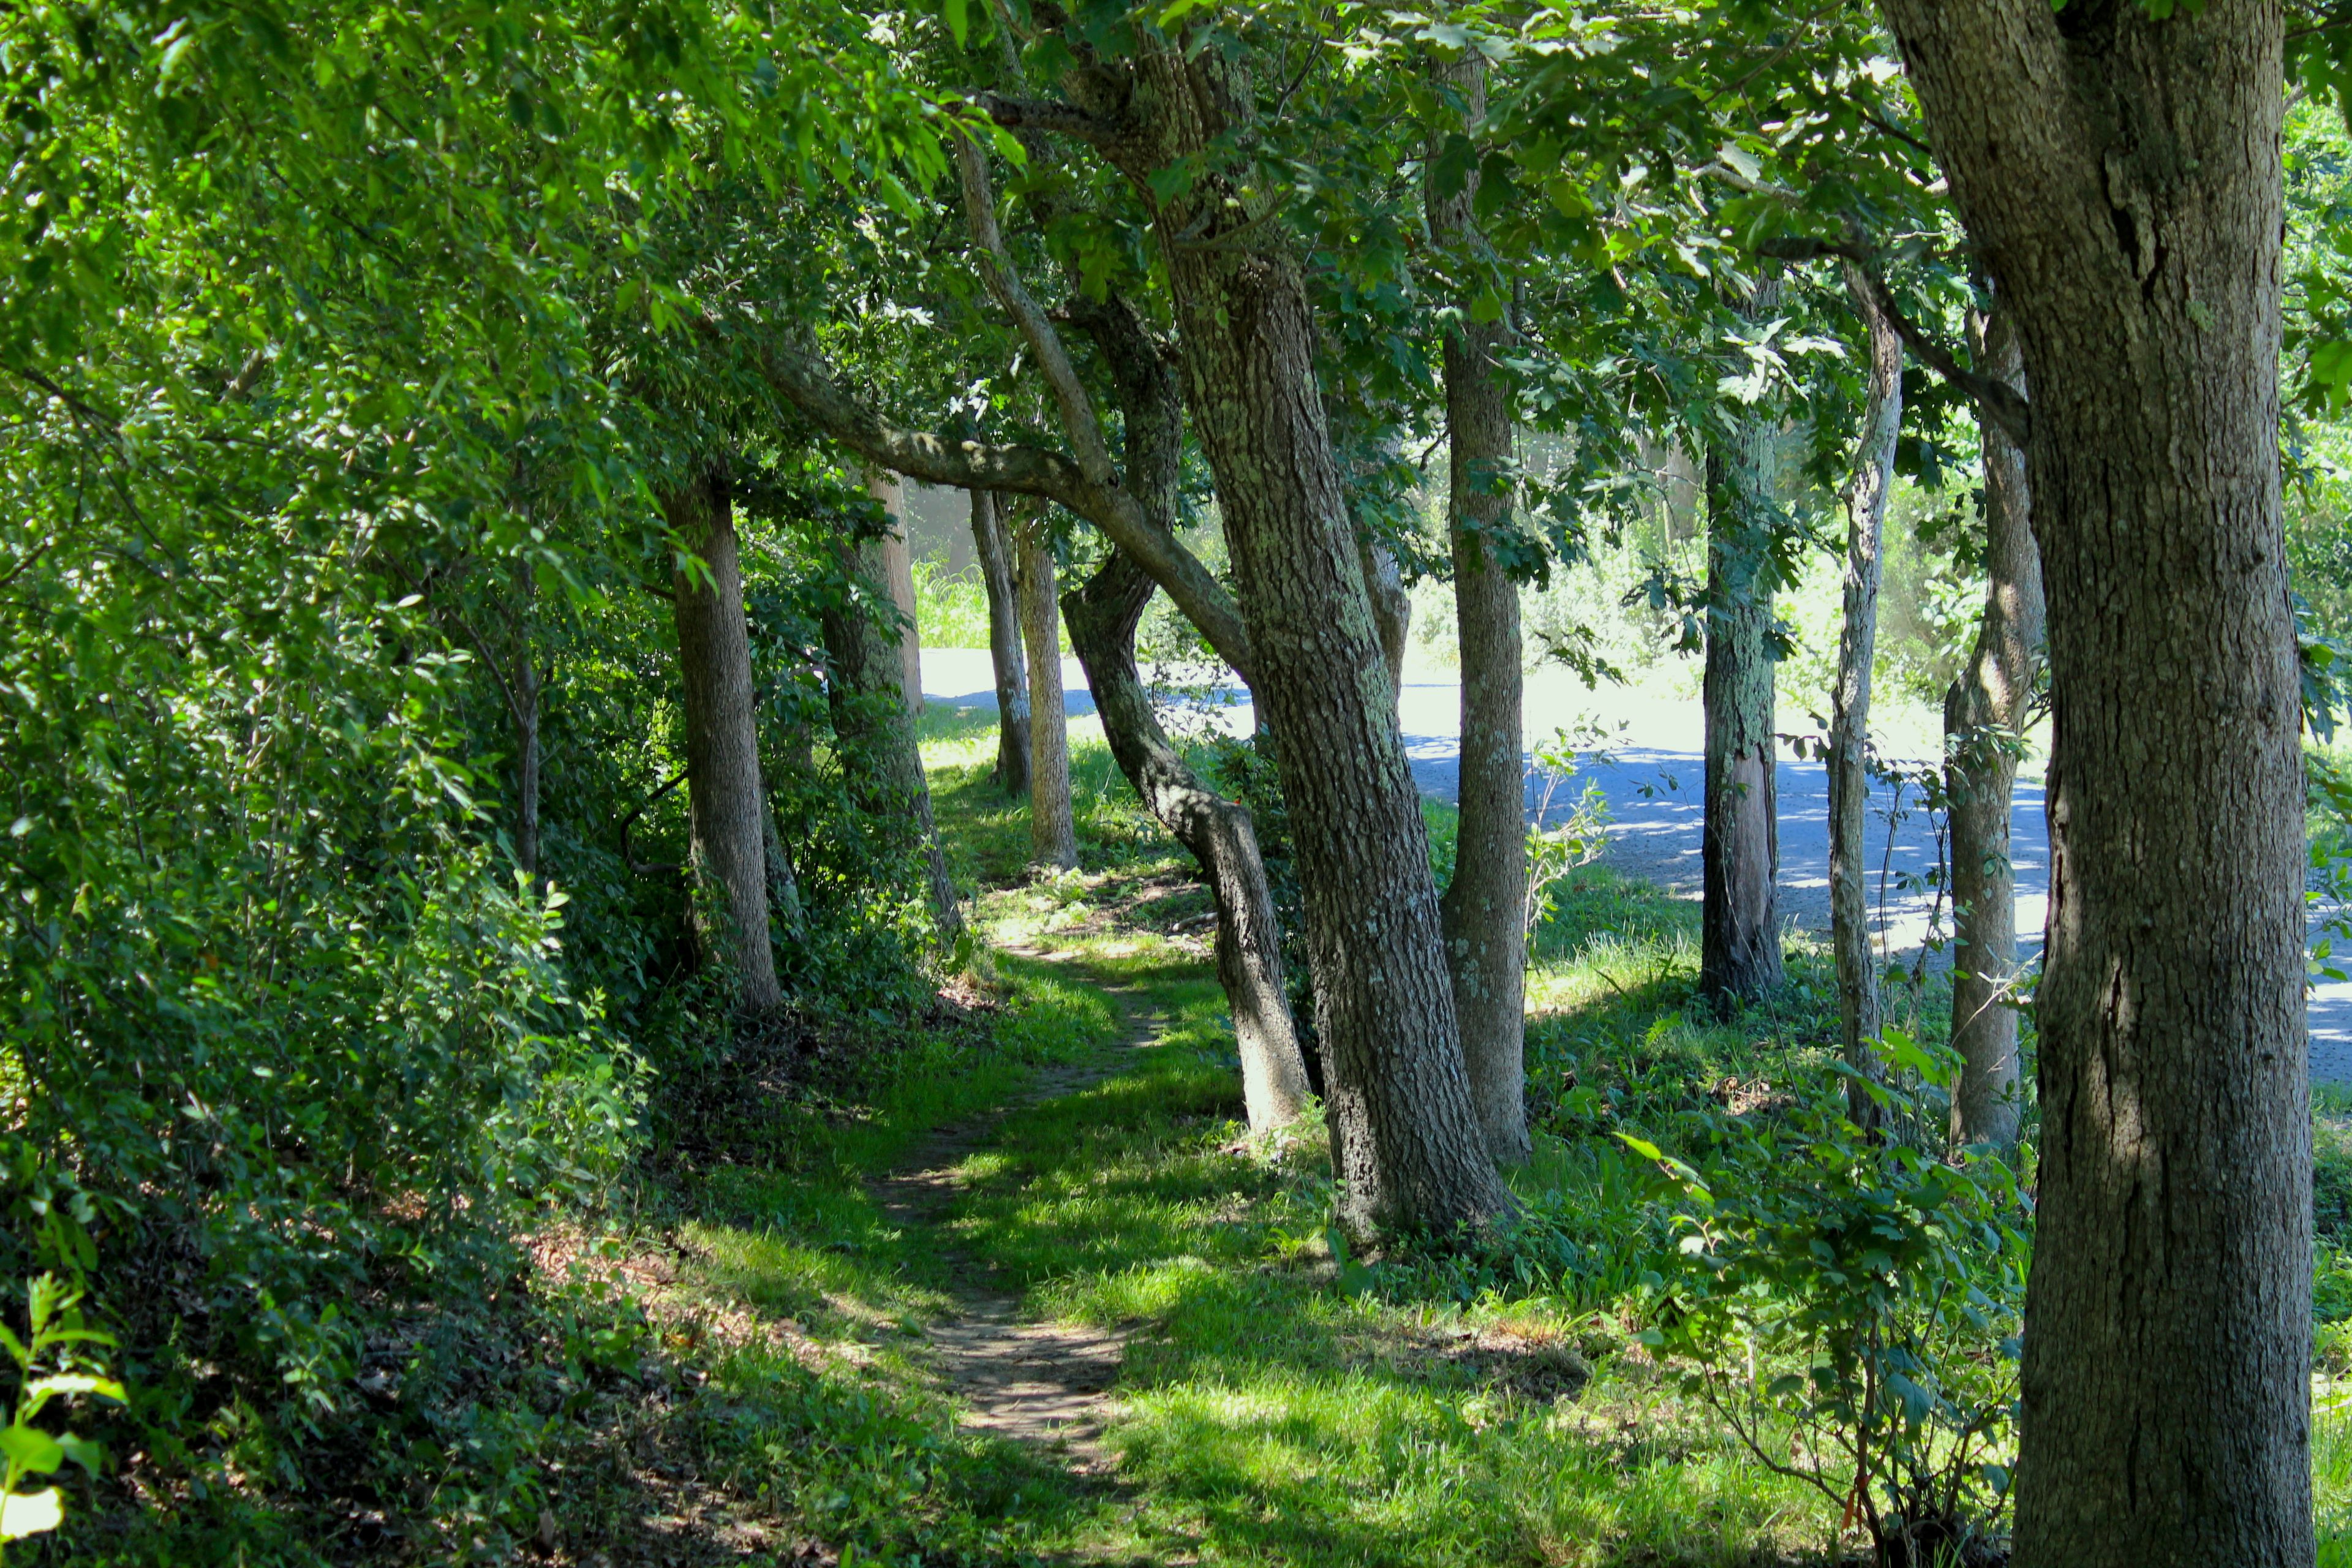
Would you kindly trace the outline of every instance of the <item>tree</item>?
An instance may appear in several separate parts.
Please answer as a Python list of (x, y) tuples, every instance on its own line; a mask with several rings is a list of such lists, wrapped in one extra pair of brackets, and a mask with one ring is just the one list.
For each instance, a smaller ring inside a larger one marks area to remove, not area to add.
[(910, 713), (919, 716), (923, 708), (919, 639), (910, 546), (906, 531), (903, 480), (899, 475), (881, 467), (868, 466), (866, 483), (868, 494), (882, 507), (887, 524), (877, 543), (881, 578), (898, 614), (894, 637), (900, 668), (899, 684)]
[(672, 591), (685, 721), (691, 863), (703, 888), (694, 905), (697, 931), (706, 954), (719, 961), (735, 980), (742, 1007), (756, 1013), (782, 1004), (769, 931), (767, 801), (760, 772), (755, 702), (732, 502), (724, 468), (717, 459), (707, 459), (661, 496), (664, 514), (680, 546)]
[[(1951, 1110), (1950, 1138), (1955, 1146), (2015, 1144), (2022, 1112), (2016, 990), (2019, 973), (2010, 835), (2014, 783), (2042, 656), (2044, 617), (2040, 559), (2033, 536), (2025, 451), (1996, 417), (1979, 407), (1987, 596), (1976, 640), (1943, 703), (1946, 792), (1948, 802), (1954, 930), (1950, 1042), (1963, 1064)], [(1973, 358), (1979, 373), (2021, 392), (2021, 355), (2006, 310), (1998, 303), (1973, 320)]]
[(1075, 868), (1078, 857), (1071, 796), (1055, 554), (1045, 506), (1032, 502), (1014, 512), (1015, 579), (1032, 697), (1030, 721), (1030, 791), (1033, 862), (1057, 869)]
[(2283, 21), (2277, 4), (2231, 0), (2192, 7), (2004, 0), (1885, 0), (1930, 132), (1969, 236), (2018, 333), (2031, 399), (1979, 381), (2025, 445), (2045, 590), (2053, 731), (2051, 915), (2037, 1011), (2042, 1136), (2037, 1233), (2026, 1308), (2015, 1561), (2022, 1568), (2179, 1563), (2308, 1564), (2314, 1560), (2309, 1441), (2311, 1202), (2305, 1051), (2300, 674), (2284, 565), (2278, 437), (2281, 328)]
[[(1727, 412), (1723, 428), (1710, 435), (1706, 458), (1708, 552), (1703, 691), (1705, 760), (1700, 992), (1717, 1002), (1756, 1000), (1781, 984), (1783, 974), (1777, 912), (1778, 827), (1772, 604), (1778, 566), (1773, 552), (1780, 434), (1768, 408), (1743, 407)], [(1756, 280), (1738, 310), (1753, 329), (1768, 323), (1780, 305), (1781, 285), (1776, 275)]]
[[(1454, 869), (1442, 902), (1446, 947), (1472, 1095), (1491, 1155), (1502, 1163), (1521, 1163), (1531, 1152), (1525, 1107), (1524, 1004), (1526, 862), (1526, 776), (1522, 751), (1522, 658), (1518, 589), (1497, 552), (1510, 522), (1513, 445), (1511, 395), (1499, 360), (1505, 346), (1505, 321), (1480, 309), (1482, 290), (1465, 290), (1454, 300), (1459, 314), (1444, 335), (1443, 355), (1449, 456), (1449, 537), (1460, 652), (1459, 826)], [(1456, 130), (1437, 138), (1428, 195), (1430, 231), (1439, 244), (1467, 251), (1477, 243), (1474, 212), (1478, 192), (1475, 150)], [(1466, 48), (1433, 67), (1433, 78), (1465, 130), (1475, 133), (1486, 115), (1486, 61), (1475, 49)]]
[(1827, 749), (1832, 932), (1839, 1004), (1842, 1056), (1859, 1076), (1848, 1085), (1853, 1121), (1867, 1129), (1882, 1121), (1864, 1079), (1881, 1076), (1874, 1043), (1880, 1032), (1879, 1001), (1864, 885), (1872, 674), (1883, 563), (1882, 537), (1903, 414), (1903, 343), (1857, 262), (1844, 262), (1846, 287), (1864, 331), (1868, 362), (1865, 402), (1853, 471), (1843, 498), (1848, 524), (1842, 626)]
[(999, 741), (995, 779), (1007, 795), (1018, 798), (1029, 795), (1031, 707), (1018, 602), (1013, 579), (1013, 552), (998, 496), (988, 489), (970, 490), (971, 529), (989, 611), (991, 654), (999, 717)]
[(887, 595), (882, 531), (890, 525), (887, 516), (878, 523), (859, 528), (835, 543), (837, 564), (849, 591), (827, 603), (822, 615), (829, 701), (843, 768), (853, 803), (874, 823), (896, 827), (891, 837), (920, 859), (927, 897), (940, 942), (946, 946), (964, 931), (961, 907), (939, 840), (915, 727), (901, 685), (904, 667), (897, 643), (885, 628), (898, 626), (898, 610)]
[(1381, 673), (1380, 646), (1315, 374), (1316, 331), (1299, 268), (1263, 194), (1224, 165), (1223, 139), (1255, 121), (1256, 104), (1246, 49), (1137, 26), (1131, 58), (1079, 59), (1065, 45), (1066, 104), (990, 103), (999, 122), (1076, 132), (1115, 165), (1155, 209), (1194, 426), (1214, 475), (1255, 664), (1252, 679), (1291, 815), (1335, 1126), (1343, 1220), (1360, 1233), (1391, 1227), (1446, 1233), (1487, 1220), (1507, 1205), (1469, 1099), (1420, 805), (1397, 730), (1393, 691)]

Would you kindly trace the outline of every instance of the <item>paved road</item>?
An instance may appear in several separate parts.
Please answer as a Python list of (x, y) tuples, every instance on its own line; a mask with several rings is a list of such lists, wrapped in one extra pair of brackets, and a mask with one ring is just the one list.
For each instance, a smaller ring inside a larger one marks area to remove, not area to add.
[[(1526, 729), (1531, 742), (1595, 716), (1615, 737), (1603, 757), (1588, 762), (1553, 795), (1553, 820), (1571, 809), (1588, 780), (1599, 784), (1613, 824), (1606, 862), (1623, 871), (1650, 878), (1680, 897), (1699, 897), (1703, 771), (1698, 704), (1664, 684), (1595, 694), (1564, 675), (1546, 671), (1528, 679)], [(1937, 859), (1930, 822), (1917, 807), (1916, 790), (1881, 787), (1874, 792), (1870, 834), (1873, 902), (1881, 939), (1894, 952), (1916, 952), (1927, 927), (1931, 899), (1919, 881)], [(1829, 928), (1826, 775), (1822, 763), (1783, 760), (1778, 769), (1780, 912), (1785, 922), (1815, 932)], [(1409, 669), (1400, 703), (1401, 722), (1415, 776), (1423, 792), (1451, 801), (1458, 784), (1458, 687), (1444, 671)], [(2011, 852), (2018, 880), (2018, 927), (2036, 944), (2046, 913), (2048, 856), (2042, 783), (2030, 767), (2016, 790)], [(2314, 1079), (2352, 1085), (2352, 982), (2318, 986), (2309, 1003)], [(932, 700), (992, 709), (992, 682), (985, 651), (926, 649), (924, 684)], [(1930, 753), (1932, 715), (1897, 715), (1888, 748)], [(1082, 674), (1075, 661), (1065, 661), (1065, 683), (1072, 715), (1092, 713)], [(1790, 733), (1815, 729), (1807, 714), (1783, 711), (1779, 725)], [(1244, 701), (1224, 711), (1224, 722), (1245, 731), (1251, 711)], [(1530, 782), (1530, 817), (1541, 791)]]

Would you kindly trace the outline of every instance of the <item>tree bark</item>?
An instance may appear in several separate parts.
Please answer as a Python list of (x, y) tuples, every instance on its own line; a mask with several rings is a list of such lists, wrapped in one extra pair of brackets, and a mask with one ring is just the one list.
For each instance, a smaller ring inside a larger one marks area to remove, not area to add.
[[(2025, 452), (1990, 415), (1979, 414), (1988, 592), (1971, 656), (1944, 698), (1944, 731), (1955, 933), (1950, 1040), (1963, 1066), (1951, 1112), (1950, 1140), (1957, 1148), (1983, 1143), (2010, 1148), (2017, 1142), (2023, 1106), (2019, 1058), (2019, 1016), (2012, 998), (2019, 974), (2011, 829), (2014, 782), (2042, 652), (2044, 616), (2040, 560), (2032, 533)], [(2005, 310), (1997, 305), (1973, 331), (1976, 368), (2022, 390), (2021, 357)]]
[(1031, 708), (1013, 568), (1013, 554), (1000, 500), (992, 491), (970, 490), (972, 533), (989, 607), (991, 652), (999, 716), (999, 748), (994, 777), (1006, 795), (1018, 798), (1029, 795)]
[(1203, 785), (1160, 726), (1136, 669), (1133, 641), (1137, 625), (1155, 589), (1151, 579), (1124, 552), (1116, 551), (1087, 583), (1063, 599), (1074, 650), (1087, 673), (1113, 756), (1148, 809), (1182, 843), (1199, 865), (1217, 909), (1215, 949), (1219, 978), (1234, 1021), (1250, 1129), (1260, 1133), (1297, 1120), (1309, 1097), (1309, 1082), (1287, 995), (1279, 928), (1250, 812)]
[[(1453, 989), (1472, 1095), (1490, 1154), (1504, 1165), (1523, 1163), (1532, 1152), (1525, 1110), (1526, 777), (1522, 749), (1523, 658), (1517, 585), (1495, 558), (1489, 541), (1511, 527), (1510, 465), (1514, 448), (1510, 395), (1497, 363), (1506, 334), (1503, 321), (1475, 321), (1469, 298), (1456, 298), (1462, 316), (1444, 338), (1443, 360), (1450, 449), (1449, 533), (1457, 619), (1461, 682), (1458, 837), (1454, 869), (1442, 903)], [(1465, 253), (1477, 243), (1473, 207), (1478, 188), (1475, 174), (1452, 196), (1430, 189), (1427, 213), (1434, 241)], [(1486, 61), (1473, 49), (1433, 67), (1435, 79), (1462, 97), (1465, 127), (1475, 130), (1486, 114)]]
[[(1062, 600), (1073, 648), (1085, 669), (1112, 755), (1145, 805), (1193, 856), (1215, 902), (1217, 969), (1235, 1030), (1250, 1128), (1255, 1133), (1289, 1123), (1302, 1112), (1312, 1089), (1289, 1002), (1279, 924), (1250, 812), (1203, 784), (1160, 726), (1135, 667), (1136, 627), (1154, 592), (1153, 580), (1127, 551), (1116, 549), (1093, 576)], [(1070, 315), (1092, 337), (1110, 372), (1126, 436), (1124, 484), (1158, 524), (1172, 531), (1178, 516), (1183, 447), (1181, 396), (1173, 372), (1129, 302), (1115, 294), (1100, 303), (1079, 300)]]
[(918, 604), (912, 577), (910, 547), (906, 531), (903, 479), (897, 472), (878, 467), (868, 467), (866, 473), (866, 492), (882, 506), (888, 523), (879, 541), (880, 580), (886, 586), (901, 620), (893, 638), (900, 667), (899, 684), (909, 712), (919, 717), (923, 710)]
[(1867, 755), (1877, 612), (1883, 569), (1883, 531), (1902, 418), (1904, 352), (1900, 339), (1854, 262), (1844, 263), (1847, 287), (1865, 335), (1870, 366), (1855, 468), (1844, 497), (1848, 523), (1842, 627), (1827, 755), (1832, 935), (1840, 1010), (1842, 1055), (1859, 1077), (1847, 1084), (1851, 1120), (1860, 1128), (1876, 1130), (1884, 1119), (1864, 1079), (1883, 1079), (1884, 1070), (1875, 1045), (1881, 1030), (1879, 994), (1865, 886), (1865, 839), (1870, 786)]
[(1412, 610), (1411, 595), (1403, 584), (1395, 554), (1383, 543), (1369, 537), (1359, 540), (1360, 564), (1378, 637), (1384, 668), (1389, 676), (1392, 699), (1401, 698), (1404, 663), (1409, 646)]
[(518, 561), (513, 574), (519, 607), (513, 626), (510, 691), (510, 710), (517, 752), (517, 802), (515, 850), (518, 865), (535, 884), (538, 879), (541, 852), (541, 774), (542, 760), (541, 728), (542, 679), (534, 657), (531, 613), (536, 595), (536, 574), (529, 561)]
[[(837, 745), (851, 801), (889, 844), (919, 859), (939, 940), (945, 948), (964, 930), (961, 911), (939, 840), (912, 713), (905, 701), (900, 655), (867, 605), (852, 597), (826, 605), (819, 618), (829, 661), (828, 699)], [(882, 545), (878, 536), (843, 541), (837, 547), (843, 574), (872, 592), (887, 592)]]
[(1070, 788), (1066, 707), (1061, 665), (1055, 562), (1042, 505), (1017, 510), (1014, 523), (1017, 596), (1027, 657), (1031, 705), (1030, 793), (1033, 864), (1071, 869), (1079, 862)]
[(2282, 330), (2283, 11), (2261, 0), (2177, 7), (2158, 21), (2142, 5), (2014, 0), (1885, 0), (1957, 205), (2019, 334), (2032, 404), (2022, 417), (2045, 592), (2053, 721), (2050, 908), (2044, 972), (2036, 997), (2042, 1134), (2037, 1228), (2026, 1307), (2015, 1562), (2021, 1568), (2308, 1568), (2315, 1556), (2310, 1462), (2311, 1219), (2299, 675), (2283, 544), (2278, 381)]
[(770, 937), (764, 791), (760, 772), (755, 702), (731, 498), (723, 470), (714, 463), (661, 497), (663, 512), (683, 552), (700, 565), (691, 571), (682, 560), (674, 573), (673, 602), (683, 697), (691, 862), (699, 887), (694, 908), (697, 936), (706, 955), (731, 974), (741, 1006), (758, 1013), (782, 1005)]
[[(1210, 154), (1255, 113), (1245, 64), (1216, 48), (1186, 53), (1181, 41), (1143, 37), (1131, 66), (1081, 66), (1070, 78), (1086, 108), (1122, 131), (1099, 141), (1153, 206), (1179, 325), (1189, 405), (1217, 485), (1255, 665), (1250, 674), (1291, 816), (1334, 1124), (1342, 1223), (1359, 1234), (1391, 1227), (1446, 1235), (1493, 1217), (1508, 1205), (1470, 1101), (1425, 837), (1315, 375), (1313, 321), (1299, 268), (1263, 211), (1264, 195), (1233, 185)], [(1202, 161), (1209, 173), (1164, 200), (1149, 176), (1182, 158)]]
[[(1718, 1003), (1754, 1000), (1780, 986), (1783, 972), (1777, 912), (1777, 801), (1771, 537), (1778, 453), (1775, 423), (1760, 410), (1735, 415), (1730, 428), (1711, 437), (1707, 452), (1708, 569), (1703, 699), (1705, 747), (1700, 994)], [(1780, 283), (1768, 278), (1759, 282), (1744, 311), (1760, 320), (1779, 306)]]

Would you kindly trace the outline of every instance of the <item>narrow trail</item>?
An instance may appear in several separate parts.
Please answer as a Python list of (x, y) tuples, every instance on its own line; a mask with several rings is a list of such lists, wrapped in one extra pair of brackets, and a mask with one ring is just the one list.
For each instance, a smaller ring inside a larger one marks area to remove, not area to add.
[(936, 1130), (898, 1169), (868, 1183), (878, 1208), (907, 1231), (931, 1234), (934, 1254), (945, 1266), (953, 1314), (926, 1329), (932, 1363), (964, 1405), (963, 1425), (1051, 1449), (1080, 1475), (1106, 1474), (1113, 1460), (1100, 1441), (1124, 1353), (1125, 1336), (1077, 1324), (1027, 1319), (1020, 1297), (990, 1279), (990, 1268), (955, 1246), (939, 1227), (965, 1187), (959, 1170), (971, 1155), (995, 1145), (1003, 1121), (1021, 1110), (1082, 1090), (1119, 1072), (1123, 1055), (1150, 1044), (1168, 1020), (1161, 1014), (1136, 1014), (1126, 1005), (1133, 986), (1101, 985), (1124, 1015), (1121, 1042), (1091, 1062), (1044, 1070), (1018, 1095), (985, 1115)]

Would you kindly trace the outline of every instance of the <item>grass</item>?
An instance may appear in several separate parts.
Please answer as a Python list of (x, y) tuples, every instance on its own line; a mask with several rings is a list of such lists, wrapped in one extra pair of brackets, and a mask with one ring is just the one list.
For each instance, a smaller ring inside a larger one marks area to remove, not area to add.
[[(1082, 865), (1053, 878), (1029, 875), (1027, 816), (987, 779), (994, 731), (986, 717), (934, 708), (922, 721), (939, 822), (986, 942), (966, 994), (984, 1020), (921, 1026), (835, 1091), (779, 1100), (675, 1182), (668, 1210), (583, 1257), (577, 1378), (602, 1399), (545, 1485), (555, 1532), (527, 1550), (541, 1561), (895, 1564), (1736, 1565), (1832, 1563), (1855, 1546), (1830, 1503), (1758, 1466), (1644, 1346), (1643, 1275), (1674, 1240), (1647, 1165), (1608, 1132), (1633, 1131), (1672, 1148), (1822, 1082), (1834, 1042), (1824, 955), (1793, 943), (1789, 987), (1769, 1004), (1725, 1019), (1695, 1004), (1696, 907), (1593, 867), (1575, 875), (1533, 950), (1528, 1057), (1538, 1156), (1512, 1178), (1525, 1226), (1469, 1255), (1353, 1258), (1335, 1244), (1327, 1151), (1315, 1126), (1254, 1142), (1243, 1127), (1234, 1038), (1194, 917), (1209, 907), (1177, 846), (1133, 805), (1100, 742), (1080, 729), (1072, 758)], [(1022, 1300), (1026, 1314), (1112, 1328), (1126, 1336), (1108, 1479), (1077, 1475), (1050, 1454), (966, 1428), (924, 1352), (923, 1330), (955, 1310), (946, 1248)], [(1011, 1105), (961, 1161), (955, 1199), (929, 1226), (894, 1222), (870, 1187), (941, 1129)], [(2346, 1320), (2351, 1312), (2352, 1196), (2352, 1099), (2324, 1095), (2315, 1111), (2323, 1258), (2337, 1258)], [(2326, 1408), (2314, 1432), (2325, 1563), (2352, 1567), (2352, 1418)], [(1895, 1018), (1931, 1037), (1938, 998), (1895, 992)], [(1021, 1104), (1034, 1073), (1077, 1068), (1085, 1087)], [(509, 1556), (518, 1529), (462, 1557)], [(1430, 807), (1433, 837), (1450, 837), (1450, 812)], [(617, 1270), (625, 1295), (595, 1292)]]
[[(725, 1355), (711, 1376), (731, 1413), (713, 1441), (734, 1476), (761, 1475), (767, 1507), (857, 1562), (1751, 1563), (1817, 1557), (1833, 1525), (1816, 1500), (1749, 1465), (1710, 1424), (1693, 1418), (1630, 1335), (1637, 1324), (1583, 1274), (1531, 1290), (1482, 1265), (1334, 1257), (1327, 1156), (1315, 1132), (1254, 1147), (1242, 1126), (1233, 1037), (1202, 944), (1172, 932), (1206, 905), (1174, 845), (1126, 801), (1098, 742), (1075, 748), (1082, 868), (1055, 879), (1025, 877), (1026, 816), (987, 781), (988, 724), (936, 709), (925, 721), (939, 818), (990, 940), (1009, 1049), (954, 1071), (905, 1074), (852, 1119), (801, 1130), (789, 1167), (728, 1169), (710, 1178), (679, 1238), (690, 1266), (675, 1291), (753, 1341), (789, 1324), (790, 1353), (744, 1347)], [(1120, 1329), (1130, 1336), (1109, 1443), (1119, 1459), (1116, 1487), (1086, 1486), (1026, 1450), (959, 1432), (914, 1335), (948, 1306), (935, 1239), (886, 1225), (865, 1186), (934, 1128), (997, 1103), (1035, 1065), (1089, 1061), (1106, 1071), (1091, 1087), (1018, 1110), (961, 1166), (960, 1197), (942, 1223), (956, 1249), (1024, 1297), (1029, 1312)], [(1688, 982), (1686, 910), (1642, 889), (1589, 873), (1572, 892), (1541, 972), (1547, 1071), (1636, 1091), (1647, 1074), (1734, 1077), (1801, 1066), (1801, 1055), (1741, 1026), (1677, 1021)], [(1557, 1142), (1517, 1182), (1529, 1209), (1587, 1214), (1596, 1255), (1633, 1210), (1637, 1182), (1582, 1139)], [(1114, 1049), (1124, 1016), (1159, 1018), (1147, 1047)]]

